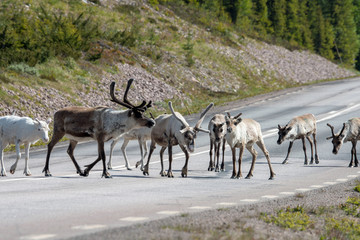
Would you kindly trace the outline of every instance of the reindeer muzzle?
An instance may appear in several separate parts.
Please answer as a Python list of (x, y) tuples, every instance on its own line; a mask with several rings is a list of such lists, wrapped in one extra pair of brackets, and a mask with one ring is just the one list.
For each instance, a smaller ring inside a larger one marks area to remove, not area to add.
[(155, 126), (155, 121), (151, 119), (147, 122), (146, 126), (150, 128), (154, 126)]

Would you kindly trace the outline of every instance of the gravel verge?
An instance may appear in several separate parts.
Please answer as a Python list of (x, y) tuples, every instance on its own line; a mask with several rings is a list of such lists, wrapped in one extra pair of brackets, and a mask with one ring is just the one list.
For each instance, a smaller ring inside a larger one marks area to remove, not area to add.
[[(317, 189), (287, 197), (230, 207), (194, 213), (185, 213), (181, 215), (130, 226), (111, 229), (96, 233), (70, 238), (71, 240), (114, 239), (319, 239), (325, 232), (325, 217), (328, 217), (341, 220), (346, 216), (339, 206), (345, 203), (348, 197), (360, 197), (359, 193), (354, 191), (354, 187), (360, 183), (360, 177), (345, 182)], [(279, 227), (272, 223), (267, 223), (260, 218), (262, 213), (270, 214), (274, 214), (280, 210), (288, 207), (293, 208), (301, 205), (309, 214), (314, 213), (311, 219), (315, 221), (309, 227), (302, 231), (296, 231), (288, 228), (286, 229)], [(348, 239), (340, 235), (336, 235), (337, 239)], [(353, 218), (358, 223), (359, 225), (359, 218)]]

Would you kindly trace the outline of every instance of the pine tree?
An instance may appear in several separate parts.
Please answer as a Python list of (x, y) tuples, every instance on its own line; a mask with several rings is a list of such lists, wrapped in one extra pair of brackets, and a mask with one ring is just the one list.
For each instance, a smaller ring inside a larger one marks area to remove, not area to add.
[(237, 20), (237, 24), (241, 30), (247, 33), (251, 32), (253, 30), (252, 25), (252, 14), (253, 16), (252, 9), (252, 0), (240, 0), (239, 5), (238, 16)]
[(257, 32), (262, 36), (266, 35), (267, 32), (270, 33), (272, 32), (271, 23), (268, 16), (267, 0), (253, 0), (253, 9), (254, 21), (255, 27)]
[(301, 44), (302, 40), (301, 39), (301, 32), (298, 15), (299, 13), (299, 4), (298, 0), (289, 0), (288, 2), (287, 0), (286, 10), (287, 22), (286, 20), (287, 31), (285, 34), (286, 39), (290, 42), (290, 44), (295, 46)]
[(339, 53), (336, 57), (346, 64), (355, 65), (355, 58), (359, 50), (359, 43), (358, 38), (356, 34), (356, 27), (354, 19), (354, 11), (355, 9), (352, 0), (335, 0), (333, 7), (333, 23), (335, 34), (335, 43)]
[[(354, 18), (356, 26), (357, 34), (359, 40), (360, 38), (360, 0), (354, 0), (354, 8), (355, 6), (354, 13)], [(360, 49), (357, 54), (356, 59), (355, 68), (358, 70), (360, 70)]]
[(285, 37), (286, 27), (286, 0), (269, 0), (268, 4), (270, 11), (269, 10), (270, 13), (269, 18), (272, 23), (272, 26), (275, 36), (279, 38), (283, 38)]
[(313, 43), (310, 29), (310, 25), (307, 17), (309, 12), (308, 5), (309, 0), (299, 0), (299, 9), (298, 16), (300, 28), (301, 40), (300, 45), (310, 50), (314, 49), (313, 48)]

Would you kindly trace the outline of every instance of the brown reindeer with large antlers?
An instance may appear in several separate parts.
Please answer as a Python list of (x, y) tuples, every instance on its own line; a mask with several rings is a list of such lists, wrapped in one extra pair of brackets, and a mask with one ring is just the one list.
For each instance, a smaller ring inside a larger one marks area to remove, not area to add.
[(354, 167), (352, 166), (358, 167), (359, 163), (356, 154), (356, 146), (357, 142), (360, 138), (360, 118), (353, 118), (346, 121), (348, 122), (343, 123), (343, 126), (340, 132), (337, 134), (334, 133), (334, 127), (328, 123), (326, 124), (330, 127), (332, 135), (332, 136), (327, 138), (327, 140), (332, 139), (333, 149), (333, 154), (337, 154), (341, 147), (343, 143), (345, 143), (349, 141), (351, 141), (352, 145), (351, 154), (351, 158), (350, 162), (349, 167)]
[[(152, 128), (151, 135), (151, 141), (150, 150), (147, 161), (146, 165), (144, 166), (143, 175), (149, 175), (149, 164), (151, 156), (157, 144), (162, 147), (160, 151), (161, 169), (160, 175), (163, 176), (173, 177), (172, 168), (172, 146), (179, 145), (181, 149), (184, 153), (186, 157), (185, 164), (182, 169), (181, 177), (187, 177), (188, 169), (189, 152), (193, 152), (195, 147), (195, 140), (196, 136), (199, 131), (209, 133), (209, 131), (201, 128), (201, 125), (205, 117), (205, 115), (210, 109), (214, 105), (211, 102), (205, 110), (204, 110), (195, 126), (196, 127), (191, 127), (180, 113), (174, 111), (173, 107), (171, 102), (169, 102), (169, 107), (172, 113), (173, 114), (163, 114), (159, 116), (155, 119), (156, 125)], [(169, 164), (169, 168), (167, 174), (165, 172), (163, 166), (163, 154), (167, 147), (168, 148)]]
[[(114, 92), (115, 86), (115, 82), (111, 82), (110, 89), (111, 102), (112, 101), (129, 109), (127, 110), (116, 110), (106, 107), (68, 107), (61, 109), (54, 114), (54, 127), (52, 139), (48, 145), (48, 149), (45, 166), (43, 170), (46, 176), (51, 176), (49, 169), (49, 161), (51, 152), (56, 143), (64, 136), (70, 138), (70, 143), (67, 152), (74, 164), (78, 174), (81, 176), (87, 176), (96, 163), (103, 160), (103, 177), (107, 178), (111, 177), (106, 168), (106, 160), (104, 148), (104, 142), (117, 138), (121, 135), (133, 129), (146, 126), (151, 127), (156, 124), (152, 119), (145, 117), (143, 113), (151, 106), (151, 101), (147, 102), (143, 101), (140, 105), (136, 106), (130, 103), (127, 98), (128, 92), (133, 81), (131, 78), (128, 82), (123, 101), (116, 98)], [(82, 171), (74, 157), (73, 152), (78, 142), (91, 139), (96, 140), (98, 144), (98, 158), (92, 163), (86, 166), (86, 170)]]

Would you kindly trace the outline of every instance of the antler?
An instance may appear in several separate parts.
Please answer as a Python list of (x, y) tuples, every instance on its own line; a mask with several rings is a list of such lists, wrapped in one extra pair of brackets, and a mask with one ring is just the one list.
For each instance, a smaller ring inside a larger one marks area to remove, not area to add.
[(112, 101), (130, 109), (135, 109), (142, 112), (146, 111), (147, 108), (151, 107), (152, 103), (152, 101), (149, 101), (149, 103), (147, 105), (145, 99), (140, 105), (136, 106), (130, 103), (130, 102), (127, 98), (128, 92), (134, 79), (129, 79), (127, 85), (126, 89), (124, 94), (123, 101), (120, 100), (116, 98), (114, 92), (115, 86), (115, 82), (112, 82), (110, 85), (110, 91), (111, 101)]
[(331, 129), (332, 136), (327, 138), (328, 139), (336, 137), (335, 136), (334, 131), (334, 127), (328, 123), (327, 122), (327, 127), (328, 125)]
[(180, 118), (176, 115), (174, 110), (172, 106), (172, 102), (170, 101), (169, 100), (168, 104), (171, 111), (174, 117), (179, 121), (186, 127), (189, 127), (189, 124), (187, 122)]
[(345, 128), (346, 124), (344, 123), (343, 122), (343, 127), (339, 134), (339, 136), (341, 136)]
[[(235, 117), (232, 118), (236, 119), (242, 115), (242, 113), (237, 114)], [(226, 112), (227, 115), (230, 119), (231, 117), (230, 112)]]
[(196, 130), (208, 133), (209, 131), (204, 129), (200, 129), (202, 128), (200, 127), (205, 117), (205, 115), (210, 109), (214, 104), (215, 103), (210, 103), (205, 110), (201, 113), (200, 118), (196, 124), (195, 126), (195, 130)]

